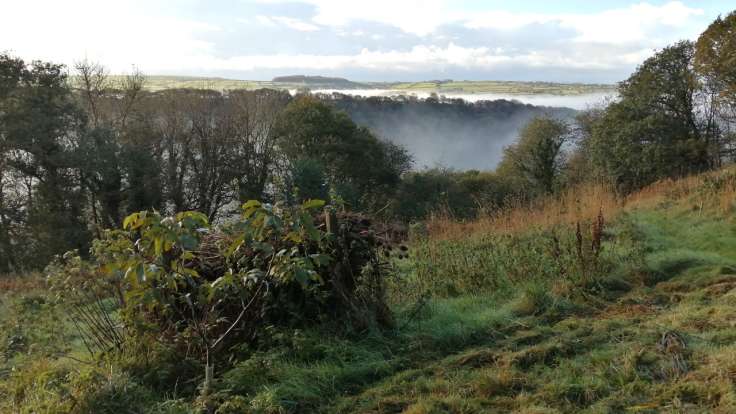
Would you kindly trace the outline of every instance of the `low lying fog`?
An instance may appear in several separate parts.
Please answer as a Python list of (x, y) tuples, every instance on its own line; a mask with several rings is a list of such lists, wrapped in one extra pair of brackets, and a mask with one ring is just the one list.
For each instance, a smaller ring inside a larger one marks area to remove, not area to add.
[[(606, 101), (615, 95), (609, 92), (593, 93), (567, 96), (547, 94), (507, 94), (485, 93), (443, 93), (444, 96), (451, 99), (461, 99), (471, 102), (475, 102), (483, 100), (488, 101), (503, 99), (513, 101), (515, 100), (523, 103), (537, 106), (560, 107), (571, 108), (577, 110), (583, 110)], [(318, 89), (311, 92), (316, 93), (321, 93), (328, 94), (337, 93), (355, 96), (371, 97), (376, 96), (381, 96), (388, 97), (400, 95), (415, 96), (423, 99), (430, 96), (430, 92), (417, 92), (413, 91), (409, 92), (395, 90), (381, 89), (357, 89), (349, 90), (327, 89)]]
[[(608, 95), (601, 93), (572, 96), (538, 95), (508, 95), (484, 93), (470, 94), (446, 94), (446, 98), (461, 98), (467, 102), (463, 104), (445, 102), (440, 104), (429, 102), (422, 99), (389, 99), (397, 95), (396, 91), (380, 90), (317, 90), (313, 93), (321, 92), (339, 108), (345, 110), (357, 124), (368, 127), (380, 136), (406, 147), (414, 155), (416, 169), (441, 165), (459, 170), (475, 169), (490, 170), (496, 167), (503, 154), (503, 148), (515, 142), (522, 127), (535, 116), (546, 115), (571, 121), (578, 110), (602, 104)], [(405, 94), (425, 99), (430, 93)], [(380, 97), (385, 99), (367, 99), (367, 97)], [(333, 91), (343, 95), (332, 95)]]

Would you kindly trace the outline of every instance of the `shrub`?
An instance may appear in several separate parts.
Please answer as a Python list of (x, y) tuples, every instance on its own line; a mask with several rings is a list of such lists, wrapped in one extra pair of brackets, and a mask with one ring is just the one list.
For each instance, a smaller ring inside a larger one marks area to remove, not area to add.
[[(155, 341), (177, 351), (178, 355), (198, 355), (205, 364), (205, 392), (209, 387), (217, 354), (237, 344), (255, 345), (268, 339), (269, 325), (295, 328), (330, 321), (354, 331), (390, 325), (393, 320), (384, 301), (384, 265), (379, 259), (379, 240), (370, 229), (371, 221), (363, 217), (345, 213), (338, 216), (328, 209), (324, 215), (316, 214), (325, 202), (310, 200), (297, 207), (274, 206), (254, 201), (245, 202), (241, 218), (219, 226), (211, 226), (204, 215), (194, 212), (184, 212), (172, 217), (163, 217), (155, 212), (141, 212), (129, 215), (123, 223), (124, 231), (108, 232), (105, 238), (96, 242), (92, 262), (83, 261), (73, 254), (64, 255), (52, 268), (51, 277), (58, 286), (65, 286), (76, 280), (85, 283), (90, 281), (107, 286), (107, 293), (94, 289), (96, 302), (119, 295), (122, 321), (129, 348), (135, 340)], [(112, 335), (96, 318), (88, 318), (81, 323), (94, 338)]]

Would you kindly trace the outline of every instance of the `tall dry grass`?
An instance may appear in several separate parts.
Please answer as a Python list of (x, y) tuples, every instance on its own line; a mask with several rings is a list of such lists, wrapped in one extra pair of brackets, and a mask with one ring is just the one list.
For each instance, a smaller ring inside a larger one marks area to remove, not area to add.
[(457, 239), (473, 235), (495, 233), (506, 234), (553, 227), (566, 224), (571, 225), (583, 221), (592, 221), (601, 213), (606, 217), (612, 216), (623, 208), (624, 201), (617, 197), (613, 189), (606, 185), (600, 184), (586, 184), (563, 192), (557, 195), (541, 198), (529, 203), (518, 201), (513, 202), (510, 206), (471, 221), (460, 222), (446, 216), (434, 216), (428, 221), (427, 225), (430, 236), (435, 239)]
[(701, 211), (707, 210), (724, 215), (733, 213), (736, 199), (736, 167), (729, 167), (718, 170), (676, 179), (667, 179), (661, 180), (627, 197), (625, 204), (626, 208), (647, 207), (652, 208), (667, 202), (688, 202), (690, 207), (695, 208)]
[(617, 195), (612, 186), (604, 184), (586, 184), (566, 190), (559, 194), (538, 199), (530, 203), (515, 202), (503, 209), (471, 221), (461, 222), (446, 215), (437, 215), (428, 220), (427, 227), (431, 238), (439, 240), (450, 240), (485, 234), (512, 234), (537, 229), (547, 229), (562, 225), (574, 225), (581, 222), (593, 222), (600, 214), (608, 220), (614, 218), (624, 210), (636, 208), (653, 208), (666, 201), (678, 201), (689, 199), (698, 209), (715, 208), (718, 212), (726, 214), (732, 211), (736, 202), (736, 168), (732, 167), (706, 173), (675, 179), (665, 179), (654, 183), (634, 193), (624, 197)]
[(0, 295), (8, 293), (27, 292), (44, 288), (45, 286), (45, 279), (42, 275), (35, 273), (20, 275), (4, 275), (0, 274)]

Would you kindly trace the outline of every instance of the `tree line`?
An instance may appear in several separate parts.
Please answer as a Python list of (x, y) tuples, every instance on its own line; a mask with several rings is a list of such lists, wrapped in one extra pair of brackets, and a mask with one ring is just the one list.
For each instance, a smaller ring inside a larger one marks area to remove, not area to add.
[(291, 97), (288, 92), (266, 89), (251, 91), (170, 90), (153, 93), (145, 90), (145, 78), (139, 72), (114, 82), (102, 66), (85, 61), (75, 65), (75, 76), (70, 76), (62, 65), (44, 62), (27, 62), (5, 54), (0, 56), (0, 271), (13, 271), (45, 264), (54, 255), (70, 249), (88, 250), (90, 240), (106, 228), (117, 227), (129, 212), (152, 209), (166, 213), (192, 210), (202, 212), (211, 220), (225, 219), (246, 200), (300, 202), (306, 199), (332, 197), (355, 209), (369, 210), (384, 202), (403, 174), (411, 167), (411, 158), (405, 149), (381, 140), (365, 128), (358, 127), (345, 114), (310, 96)]

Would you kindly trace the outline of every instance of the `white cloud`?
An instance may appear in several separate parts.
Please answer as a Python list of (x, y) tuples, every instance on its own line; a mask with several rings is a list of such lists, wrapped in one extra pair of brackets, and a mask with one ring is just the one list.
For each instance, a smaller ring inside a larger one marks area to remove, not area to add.
[[(258, 15), (255, 19), (258, 23), (264, 26), (272, 27), (276, 27), (277, 25), (275, 21), (274, 21), (270, 18), (268, 16)], [(238, 19), (239, 22), (244, 23), (250, 23), (250, 19), (244, 19), (240, 18), (242, 19)]]
[[(331, 71), (351, 69), (363, 69), (379, 71), (398, 71), (403, 72), (424, 71), (428, 68), (436, 69), (451, 68), (490, 70), (517, 65), (528, 67), (562, 67), (574, 69), (611, 69), (621, 64), (620, 56), (609, 56), (577, 54), (570, 54), (563, 51), (536, 51), (517, 55), (505, 54), (503, 49), (492, 49), (485, 47), (464, 47), (451, 43), (446, 47), (427, 45), (418, 45), (407, 51), (379, 51), (364, 49), (353, 55), (319, 55), (309, 54), (287, 55), (282, 54), (239, 56), (225, 59), (202, 55), (197, 61), (198, 67), (208, 70), (247, 71), (270, 69), (278, 70), (297, 69), (316, 71)], [(638, 59), (651, 51), (645, 49), (626, 57), (627, 60)]]
[[(380, 0), (360, 1), (338, 0), (300, 0), (299, 2), (314, 5), (317, 9), (317, 14), (312, 18), (315, 23), (326, 26), (345, 26), (353, 21), (360, 20), (378, 22), (397, 27), (408, 33), (423, 35), (429, 34), (440, 25), (448, 21), (448, 17), (452, 16), (452, 2), (448, 0)], [(293, 2), (293, 0), (257, 0), (262, 3), (282, 3)]]
[[(103, 0), (0, 0), (0, 52), (5, 48), (26, 59), (41, 59), (70, 64), (85, 57), (102, 63), (115, 72), (128, 71), (134, 63), (147, 73), (171, 73), (208, 74), (218, 71), (227, 71), (271, 73), (288, 70), (335, 71), (350, 76), (352, 70), (405, 73), (423, 73), (453, 69), (486, 71), (498, 68), (554, 68), (620, 70), (624, 73), (650, 55), (653, 49), (683, 38), (692, 38), (705, 27), (699, 17), (704, 12), (675, 1), (657, 5), (642, 3), (595, 13), (540, 14), (493, 11), (470, 14), (449, 0), (376, 0), (370, 1), (324, 0), (288, 0), (314, 4), (314, 16), (285, 16), (281, 13), (234, 17), (237, 22), (289, 29), (272, 31), (276, 41), (302, 36), (299, 32), (312, 32), (319, 39), (340, 36), (339, 49), (308, 42), (309, 52), (290, 54), (265, 48), (251, 48), (237, 36), (242, 27), (228, 27), (180, 16), (168, 0), (118, 0), (111, 11)], [(461, 25), (470, 30), (495, 29), (509, 32), (500, 43), (477, 36), (471, 41), (450, 31), (440, 36), (436, 29), (450, 24)], [(547, 46), (516, 42), (516, 33), (534, 39), (527, 32), (533, 24), (548, 24), (553, 30)], [(368, 21), (398, 28), (404, 33), (368, 25), (352, 25), (357, 21)], [(281, 3), (287, 0), (256, 0)], [(263, 39), (252, 39), (263, 46)], [(267, 50), (261, 53), (246, 50)]]
[(10, 52), (29, 59), (42, 59), (68, 64), (84, 58), (101, 62), (115, 72), (129, 71), (132, 65), (139, 65), (140, 69), (166, 67), (192, 61), (201, 56), (210, 54), (215, 45), (202, 40), (202, 34), (220, 31), (219, 27), (211, 24), (179, 18), (141, 14), (140, 11), (153, 6), (153, 2), (140, 0), (125, 0), (117, 1), (114, 8), (106, 8), (103, 2), (92, 0), (37, 1), (9, 1), (3, 3), (0, 15), (0, 37), (3, 41), (2, 48), (8, 48)]
[(607, 10), (602, 12), (589, 14), (546, 14), (512, 13), (501, 11), (488, 12), (479, 14), (469, 19), (465, 23), (466, 27), (475, 29), (484, 28), (491, 28), (504, 30), (517, 29), (533, 24), (557, 24), (562, 28), (574, 30), (578, 35), (575, 40), (581, 42), (589, 42), (619, 44), (640, 41), (649, 39), (663, 27), (682, 27), (687, 25), (692, 17), (702, 15), (703, 10), (690, 8), (678, 1), (673, 1), (657, 7), (646, 3), (635, 4), (625, 8)]
[[(325, 26), (346, 26), (351, 22), (360, 20), (377, 22), (400, 28), (403, 32), (424, 36), (430, 34), (442, 25), (460, 23), (470, 28), (516, 29), (535, 23), (555, 23), (579, 33), (578, 39), (591, 42), (618, 43), (644, 39), (660, 26), (681, 27), (689, 23), (691, 18), (703, 14), (703, 10), (688, 7), (680, 1), (671, 1), (658, 6), (644, 2), (626, 7), (591, 13), (548, 14), (536, 13), (510, 12), (501, 10), (493, 10), (482, 12), (465, 12), (452, 0), (383, 0), (361, 1), (331, 0), (300, 0), (316, 7), (317, 12), (312, 21)], [(259, 0), (259, 2), (280, 3), (294, 0)]]
[(256, 17), (258, 22), (264, 25), (272, 27), (279, 26), (285, 26), (294, 30), (306, 32), (317, 31), (321, 29), (317, 26), (303, 21), (302, 20), (283, 16), (266, 16), (260, 15)]

